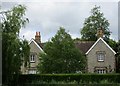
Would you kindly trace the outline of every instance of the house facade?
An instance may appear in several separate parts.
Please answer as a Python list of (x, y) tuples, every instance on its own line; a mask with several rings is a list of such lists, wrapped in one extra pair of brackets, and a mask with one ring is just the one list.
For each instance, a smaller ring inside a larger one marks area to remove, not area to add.
[(81, 50), (82, 53), (85, 54), (85, 55), (87, 59), (87, 66), (86, 68), (88, 73), (97, 73), (101, 74), (106, 73), (110, 73), (115, 72), (116, 67), (116, 63), (115, 56), (116, 52), (105, 42), (103, 38), (104, 34), (104, 31), (102, 29), (98, 29), (97, 34), (96, 34), (98, 38), (97, 41), (79, 41), (75, 42), (76, 47)]
[(100, 74), (107, 73), (111, 73), (115, 71), (115, 54), (116, 54), (114, 50), (100, 37), (92, 46), (86, 53), (87, 61), (87, 69), (88, 73), (102, 73)]
[[(106, 43), (102, 37), (104, 36), (102, 35), (104, 35), (102, 30), (98, 30), (97, 36), (98, 34), (98, 39), (95, 43), (95, 41), (75, 41), (75, 45), (85, 56), (86, 54), (87, 62), (87, 72), (90, 73), (101, 73), (99, 74), (107, 73), (111, 73), (115, 71), (115, 56), (116, 52)], [(39, 57), (40, 53), (44, 53), (43, 49), (44, 43), (41, 43), (41, 39), (40, 32), (36, 32), (35, 39), (31, 39), (30, 43), (29, 44), (30, 48), (30, 52), (29, 61), (30, 66), (26, 68), (22, 67), (21, 70), (23, 74), (36, 74), (37, 72), (37, 66), (40, 60), (39, 61)]]
[(23, 74), (37, 74), (37, 66), (39, 62), (40, 53), (44, 53), (42, 45), (41, 40), (40, 32), (36, 32), (35, 39), (32, 38), (29, 43), (30, 49), (29, 61), (29, 65), (27, 67), (23, 67), (23, 65), (21, 69), (22, 73)]

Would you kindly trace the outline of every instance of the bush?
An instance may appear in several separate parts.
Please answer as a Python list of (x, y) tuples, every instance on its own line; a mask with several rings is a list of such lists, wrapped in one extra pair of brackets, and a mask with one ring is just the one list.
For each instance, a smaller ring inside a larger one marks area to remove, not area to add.
[(54, 83), (52, 82), (59, 83), (59, 82), (66, 83), (70, 83), (74, 82), (79, 84), (82, 83), (120, 83), (120, 74), (41, 74), (37, 75), (36, 73), (36, 75), (32, 74), (31, 75), (29, 74), (27, 75), (20, 75), (18, 80), (18, 84), (33, 83), (33, 82), (36, 83)]

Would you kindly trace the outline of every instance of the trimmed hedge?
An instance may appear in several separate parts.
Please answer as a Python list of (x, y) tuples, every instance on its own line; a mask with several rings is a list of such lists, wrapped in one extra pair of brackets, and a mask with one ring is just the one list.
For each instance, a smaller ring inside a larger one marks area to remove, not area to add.
[(99, 83), (103, 80), (107, 80), (109, 82), (116, 83), (120, 83), (120, 74), (35, 74), (37, 75), (31, 74), (27, 74), (29, 75), (20, 75), (17, 82), (19, 84), (31, 83), (38, 82), (45, 82), (49, 83), (53, 81), (52, 80), (56, 81), (57, 82), (63, 81), (66, 82), (71, 82), (75, 81), (79, 84), (80, 83), (90, 83), (88, 82), (95, 83)]

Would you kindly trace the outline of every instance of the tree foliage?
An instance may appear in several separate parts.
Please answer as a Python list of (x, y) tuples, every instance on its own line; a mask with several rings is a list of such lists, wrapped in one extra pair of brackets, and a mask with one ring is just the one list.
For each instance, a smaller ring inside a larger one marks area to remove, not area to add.
[(119, 73), (120, 73), (120, 39), (117, 44), (117, 49), (116, 62), (116, 72)]
[(111, 39), (110, 39), (107, 41), (110, 47), (116, 52), (118, 51), (117, 48), (117, 42), (115, 40)]
[(15, 7), (14, 7), (10, 10), (6, 12), (3, 12), (2, 25), (2, 68), (3, 74), (2, 74), (3, 79), (3, 83), (8, 83), (12, 80), (13, 76), (12, 75), (14, 74), (19, 75), (20, 72), (20, 68), (22, 64), (22, 63), (24, 59), (25, 64), (27, 63), (29, 56), (29, 50), (30, 50), (27, 40), (23, 40), (19, 38), (19, 32), (22, 27), (25, 26), (28, 21), (28, 19), (26, 18), (24, 18), (26, 8), (24, 7), (26, 6), (19, 5)]
[(85, 60), (86, 61), (84, 57), (78, 49), (76, 48), (74, 43), (70, 35), (67, 32), (66, 33), (64, 28), (60, 27), (60, 28), (57, 33), (54, 37), (52, 37), (51, 41), (47, 42), (44, 48), (45, 53), (39, 56), (42, 58), (40, 58), (40, 62), (38, 66), (38, 71), (40, 71), (40, 73), (74, 73), (79, 72), (84, 70), (86, 62), (85, 64)]
[(100, 11), (100, 7), (95, 6), (91, 11), (91, 15), (87, 18), (85, 19), (83, 27), (81, 31), (82, 38), (83, 40), (87, 40), (96, 41), (97, 39), (97, 35), (96, 34), (98, 29), (102, 28), (104, 32), (105, 38), (104, 36), (105, 40), (108, 40), (110, 35), (109, 24), (108, 20), (104, 17), (104, 14)]

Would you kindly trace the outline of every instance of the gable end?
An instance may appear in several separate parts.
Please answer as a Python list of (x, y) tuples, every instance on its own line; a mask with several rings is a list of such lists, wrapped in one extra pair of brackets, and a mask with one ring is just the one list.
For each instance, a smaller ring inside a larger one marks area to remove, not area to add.
[(40, 50), (40, 51), (44, 52), (42, 48), (35, 42), (33, 38), (32, 38), (29, 43), (29, 45), (33, 42)]
[(104, 41), (101, 37), (93, 44), (93, 45), (86, 53), (86, 55), (91, 51), (100, 40), (114, 53), (115, 56), (116, 52)]

